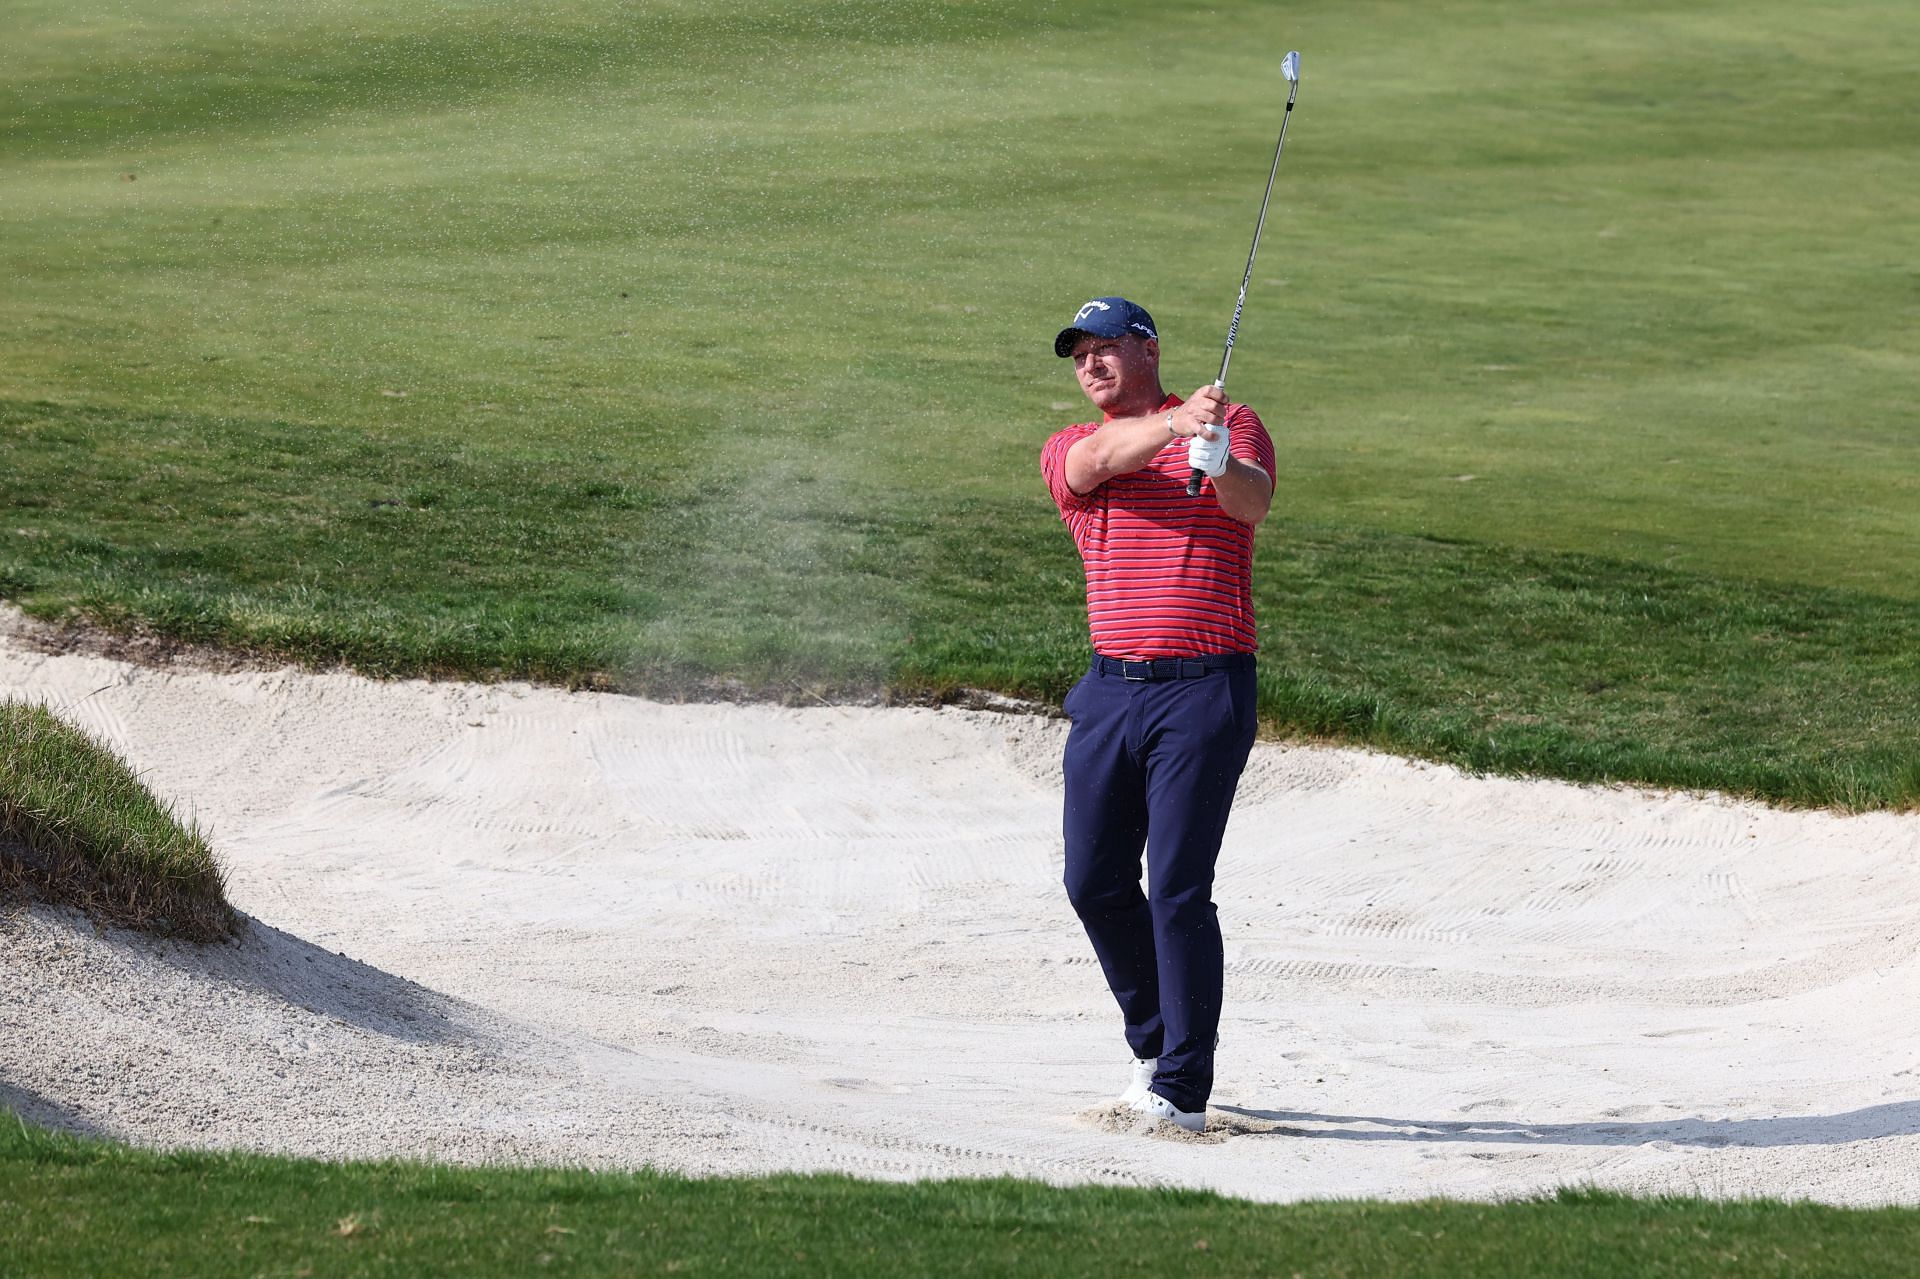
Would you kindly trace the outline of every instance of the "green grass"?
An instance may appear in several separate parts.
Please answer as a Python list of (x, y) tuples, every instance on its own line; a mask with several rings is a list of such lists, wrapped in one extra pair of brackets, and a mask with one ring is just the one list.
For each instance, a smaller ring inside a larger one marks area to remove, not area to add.
[(229, 936), (237, 924), (235, 914), (224, 898), (221, 872), (198, 826), (184, 826), (110, 750), (39, 705), (0, 698), (0, 896), (25, 893), (80, 906), (98, 919), (201, 942)]
[(1508, 1204), (1327, 1202), (1266, 1206), (1195, 1192), (1089, 1187), (1062, 1189), (1009, 1180), (884, 1185), (831, 1176), (696, 1180), (653, 1173), (447, 1168), (399, 1163), (323, 1164), (245, 1154), (152, 1153), (33, 1130), (0, 1114), (0, 1245), (20, 1274), (377, 1275), (823, 1274), (1104, 1276), (1143, 1273), (1395, 1279), (1418, 1276), (1861, 1276), (1905, 1273), (1920, 1242), (1920, 1210), (1850, 1210), (1803, 1203), (1644, 1200), (1582, 1190)]
[[(1920, 615), (1907, 603), (1864, 593), (1732, 581), (1623, 561), (1281, 522), (1266, 545), (1255, 599), (1265, 628), (1259, 692), (1264, 713), (1295, 732), (1412, 751), (1476, 770), (1541, 773), (1580, 780), (1627, 778), (1744, 793), (1787, 804), (1871, 808), (1920, 798), (1920, 753), (1914, 749), (1915, 690), (1920, 688)], [(1071, 565), (1015, 607), (997, 601), (997, 586), (1042, 552), (1041, 535), (1008, 520), (966, 552), (931, 535), (911, 577), (931, 584), (925, 607), (940, 618), (900, 676), (940, 692), (955, 683), (1001, 687), (1057, 701), (1080, 671), (1072, 636), (1084, 621), (1070, 606), (1036, 607), (1028, 601), (1062, 599)]]
[(1232, 375), (1280, 445), (1277, 505), (1259, 548), (1264, 713), (1274, 730), (1359, 740), (1481, 767), (1720, 788), (1792, 803), (1905, 808), (1920, 802), (1919, 575), (1920, 165), (1898, 3), (1527, 4), (1061, 5), (814, 0), (744, 3), (251, 7), (155, 0), (136, 11), (14, 5), (0, 49), (0, 324), (0, 595), (33, 611), (388, 672), (502, 675), (648, 691), (934, 692), (968, 682), (1056, 698), (1086, 655), (1077, 564), (1037, 480), (1038, 443), (1082, 410), (1048, 337), (1084, 295), (1125, 289), (1156, 312), (1177, 390), (1210, 378), (1279, 116), (1278, 53), (1300, 47), (1307, 73)]

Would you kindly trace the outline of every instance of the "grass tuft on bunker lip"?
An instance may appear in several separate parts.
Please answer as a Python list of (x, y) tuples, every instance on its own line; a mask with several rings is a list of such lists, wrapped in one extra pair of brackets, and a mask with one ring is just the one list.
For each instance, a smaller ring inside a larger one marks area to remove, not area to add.
[(202, 943), (233, 936), (239, 918), (224, 896), (223, 877), (207, 841), (194, 823), (183, 825), (111, 750), (41, 706), (11, 698), (0, 700), (0, 891), (11, 897), (29, 895), (78, 907), (97, 920)]

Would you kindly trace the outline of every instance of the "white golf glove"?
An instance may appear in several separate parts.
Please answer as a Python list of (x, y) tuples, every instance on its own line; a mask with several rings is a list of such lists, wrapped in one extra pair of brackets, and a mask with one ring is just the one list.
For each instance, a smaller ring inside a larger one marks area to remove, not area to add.
[(1201, 435), (1191, 436), (1188, 452), (1189, 468), (1201, 472), (1210, 478), (1218, 478), (1226, 470), (1229, 457), (1230, 429), (1221, 423), (1211, 428), (1215, 433), (1214, 438), (1208, 439)]

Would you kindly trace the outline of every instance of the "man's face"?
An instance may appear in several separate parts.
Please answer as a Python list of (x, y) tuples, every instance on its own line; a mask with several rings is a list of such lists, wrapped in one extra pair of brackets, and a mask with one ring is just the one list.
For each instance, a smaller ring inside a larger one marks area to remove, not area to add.
[(1154, 403), (1141, 410), (1137, 407), (1142, 400), (1153, 397), (1159, 385), (1157, 370), (1158, 342), (1129, 334), (1116, 338), (1082, 335), (1072, 348), (1071, 357), (1078, 380), (1088, 398), (1104, 412), (1126, 409), (1141, 412), (1150, 411)]

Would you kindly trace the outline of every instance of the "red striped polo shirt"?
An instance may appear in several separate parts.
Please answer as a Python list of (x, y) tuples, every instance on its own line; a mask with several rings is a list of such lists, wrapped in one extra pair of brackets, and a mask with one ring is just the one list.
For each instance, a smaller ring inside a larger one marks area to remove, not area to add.
[[(1109, 657), (1150, 658), (1256, 651), (1256, 635), (1250, 587), (1254, 528), (1223, 513), (1208, 484), (1197, 499), (1186, 496), (1188, 440), (1174, 438), (1142, 469), (1109, 478), (1086, 495), (1074, 494), (1066, 480), (1066, 454), (1073, 444), (1096, 431), (1102, 423), (1082, 423), (1056, 432), (1042, 448), (1041, 468), (1050, 491), (1082, 557), (1085, 569), (1089, 625), (1095, 652)], [(1274, 447), (1261, 419), (1246, 405), (1229, 405), (1230, 454), (1275, 476)], [(1184, 402), (1171, 394), (1157, 411), (1163, 413)]]

